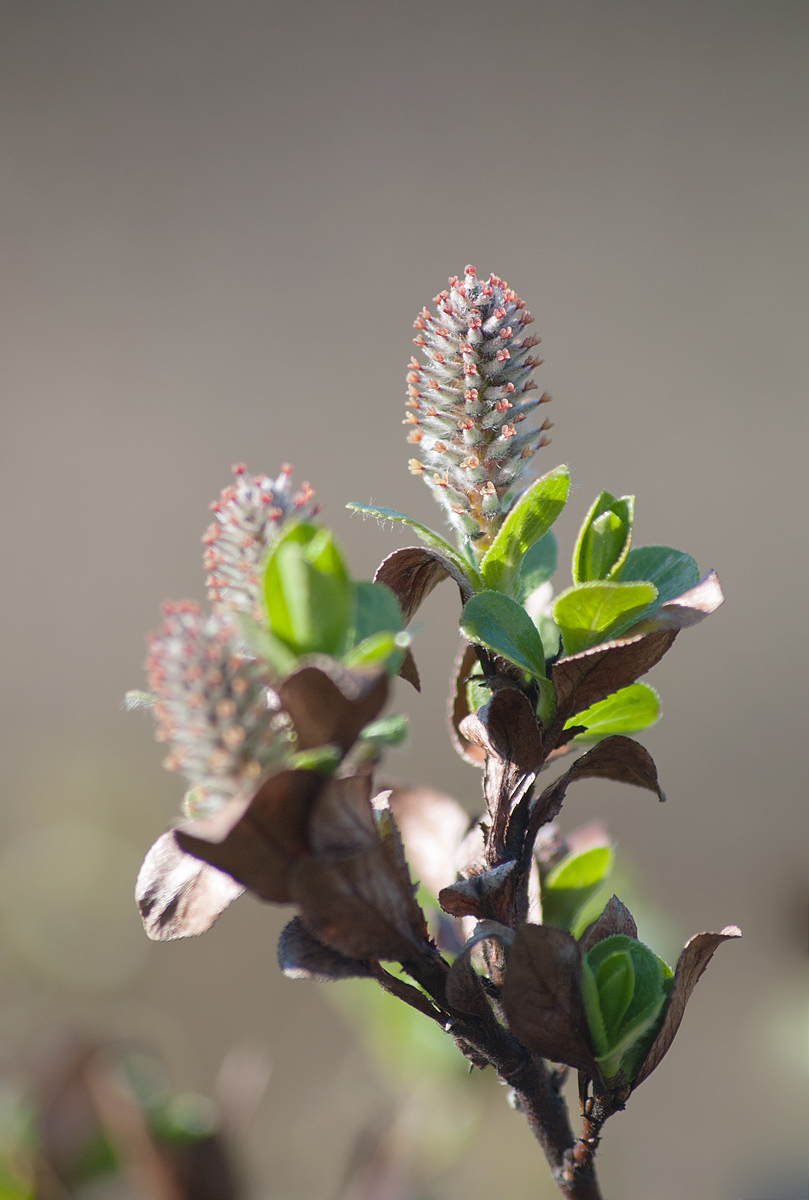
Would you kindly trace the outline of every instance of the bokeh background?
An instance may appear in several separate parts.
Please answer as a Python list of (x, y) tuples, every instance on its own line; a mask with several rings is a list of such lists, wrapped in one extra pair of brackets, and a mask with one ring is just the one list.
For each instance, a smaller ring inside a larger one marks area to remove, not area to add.
[[(783, 0), (430, 2), (226, 0), (12, 0), (0, 4), (2, 495), (3, 622), (0, 889), (0, 1066), (17, 1073), (29, 1053), (66, 1029), (140, 1039), (164, 1057), (176, 1088), (210, 1093), (222, 1060), (234, 1049), (272, 1067), (243, 1152), (255, 1199), (333, 1200), (354, 1145), (396, 1094), (390, 1077), (320, 987), (284, 980), (275, 963), (274, 941), (287, 915), (244, 897), (198, 942), (148, 944), (130, 898), (140, 857), (177, 810), (182, 782), (163, 772), (148, 718), (120, 710), (124, 690), (142, 685), (143, 632), (155, 626), (163, 597), (204, 596), (200, 537), (234, 460), (274, 475), (284, 459), (311, 482), (360, 575), (407, 538), (346, 513), (346, 500), (374, 501), (438, 523), (428, 490), (409, 475), (401, 418), (413, 317), (467, 262), (505, 277), (533, 311), (546, 360), (538, 382), (553, 393), (554, 442), (537, 464), (571, 463), (576, 489), (559, 529), (567, 544), (598, 489), (637, 493), (637, 541), (673, 543), (719, 571), (728, 602), (712, 620), (685, 634), (654, 675), (667, 715), (646, 737), (670, 800), (661, 808), (644, 793), (589, 781), (572, 790), (562, 817), (565, 829), (604, 814), (667, 954), (693, 932), (738, 922), (745, 940), (719, 950), (664, 1065), (605, 1130), (600, 1172), (610, 1200), (795, 1200), (806, 1189), (806, 819), (807, 137), (809, 7)], [(457, 1158), (404, 1137), (404, 1157), (425, 1158), (423, 1197), (552, 1197), (543, 1160), (500, 1089), (475, 1076), (467, 1086), (486, 1119)], [(411, 744), (388, 760), (390, 777), (432, 783), (475, 808), (480, 781), (453, 753), (441, 724), (446, 678), (455, 650), (456, 597), (440, 588), (426, 606), (416, 649), (425, 685), (419, 698), (401, 683), (394, 703), (412, 716)]]

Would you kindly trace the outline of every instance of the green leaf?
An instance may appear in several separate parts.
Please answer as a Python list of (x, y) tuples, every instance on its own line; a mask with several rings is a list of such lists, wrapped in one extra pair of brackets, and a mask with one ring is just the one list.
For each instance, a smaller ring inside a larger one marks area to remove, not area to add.
[(634, 496), (616, 497), (604, 489), (598, 496), (589, 510), (581, 528), (574, 549), (572, 564), (572, 576), (574, 584), (613, 577), (628, 554), (631, 538), (634, 509)]
[(241, 636), (257, 656), (267, 662), (277, 676), (283, 678), (293, 673), (298, 665), (298, 657), (265, 627), (248, 614), (237, 611), (234, 615)]
[(388, 521), (400, 523), (412, 528), (421, 541), (427, 545), (442, 552), (461, 570), (469, 577), (473, 587), (481, 587), (481, 581), (473, 566), (461, 555), (439, 534), (417, 521), (398, 511), (378, 506), (351, 502), (345, 506), (350, 510), (373, 517), (381, 522)]
[(379, 748), (399, 745), (404, 742), (408, 734), (408, 717), (403, 714), (396, 714), (391, 716), (379, 719), (364, 727), (360, 736), (361, 741)]
[[(591, 948), (583, 959), (582, 988), (586, 1013), (597, 1058), (607, 1080), (623, 1071), (629, 1082), (643, 1061), (638, 1052), (640, 1042), (644, 1044), (660, 1020), (671, 983), (672, 972), (650, 949), (630, 936), (618, 934), (604, 939)], [(630, 977), (632, 982), (631, 995), (628, 986)]]
[(400, 605), (392, 591), (385, 584), (368, 581), (358, 581), (354, 586), (355, 609), (354, 614), (354, 623), (350, 638), (352, 646), (356, 645), (372, 635), (384, 632), (398, 633), (402, 628), (403, 620)]
[(549, 530), (546, 534), (533, 544), (526, 552), (521, 563), (515, 589), (515, 598), (523, 604), (528, 596), (552, 577), (557, 567), (558, 555), (557, 539), (553, 531)]
[(390, 678), (396, 675), (404, 659), (404, 653), (410, 641), (408, 633), (393, 633), (388, 630), (368, 636), (341, 657), (342, 664), (349, 668), (377, 666), (383, 668)]
[(696, 561), (688, 554), (666, 546), (654, 545), (632, 548), (614, 578), (624, 582), (640, 580), (653, 582), (658, 590), (655, 607), (665, 604), (692, 588), (699, 582), (699, 571)]
[(649, 727), (659, 719), (660, 713), (659, 696), (653, 688), (643, 683), (634, 683), (614, 693), (602, 701), (596, 703), (568, 720), (565, 727), (586, 726), (586, 732), (576, 736), (573, 742), (580, 743), (596, 740), (614, 734), (633, 734)]
[(272, 546), (265, 566), (264, 583), (265, 606), (271, 633), (297, 655), (319, 652), (329, 654), (336, 654), (345, 638), (350, 618), (353, 589), (341, 549), (330, 531), (311, 522), (302, 521), (286, 527)]
[(565, 654), (575, 654), (616, 636), (638, 619), (638, 615), (644, 611), (657, 599), (657, 589), (653, 584), (644, 582), (632, 583), (620, 583), (612, 581), (589, 581), (561, 592), (553, 604), (553, 616), (561, 632)]
[(542, 643), (537, 629), (524, 609), (514, 600), (498, 592), (492, 591), (483, 591), (472, 597), (466, 604), (463, 610), (460, 628), (464, 637), (505, 658), (533, 676), (541, 678), (545, 676), (545, 663)]
[(290, 757), (289, 768), (313, 770), (328, 776), (332, 775), (341, 761), (341, 751), (338, 746), (328, 744), (298, 752)]
[(577, 915), (590, 898), (595, 894), (612, 872), (614, 860), (614, 853), (611, 846), (596, 846), (580, 853), (567, 855), (547, 876), (542, 884), (542, 923), (574, 932), (577, 924)]
[(487, 703), (491, 698), (491, 690), (483, 681), (482, 672), (470, 676), (466, 684), (466, 695), (467, 703), (470, 713), (475, 713)]
[(553, 658), (559, 653), (561, 642), (561, 635), (558, 627), (552, 618), (544, 614), (539, 614), (535, 619), (542, 643), (546, 660)]
[(519, 574), (523, 559), (529, 549), (546, 534), (565, 506), (570, 486), (568, 467), (560, 466), (539, 479), (524, 492), (506, 517), (494, 541), (480, 562), (481, 577), (488, 588), (508, 594), (512, 593)]

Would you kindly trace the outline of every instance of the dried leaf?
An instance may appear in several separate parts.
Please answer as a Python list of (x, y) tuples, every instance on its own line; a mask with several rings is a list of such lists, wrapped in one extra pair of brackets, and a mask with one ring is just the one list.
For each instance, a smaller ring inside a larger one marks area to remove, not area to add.
[(576, 940), (568, 932), (540, 925), (526, 924), (518, 928), (508, 959), (502, 995), (502, 1003), (509, 1027), (522, 1044), (539, 1055), (587, 1072), (597, 1078), (598, 1072), (589, 1043), (586, 1020), (580, 988), (581, 960)]
[(472, 916), (482, 921), (502, 921), (508, 914), (513, 901), (517, 884), (517, 861), (513, 860), (459, 881), (441, 890), (438, 896), (439, 902), (444, 911), (456, 917)]
[(461, 757), (472, 765), (482, 768), (485, 764), (486, 754), (484, 750), (467, 739), (461, 729), (463, 722), (470, 714), (466, 693), (466, 682), (478, 659), (472, 645), (462, 641), (454, 664), (449, 698), (448, 721), (453, 744)]
[(718, 577), (712, 569), (696, 585), (664, 605), (642, 624), (644, 628), (656, 629), (667, 628), (679, 630), (698, 623), (718, 609), (724, 601), (723, 595)]
[(450, 1006), (459, 1011), (485, 1019), (491, 1014), (491, 1008), (480, 979), (472, 966), (471, 957), (473, 951), (482, 941), (492, 938), (498, 939), (505, 948), (512, 944), (514, 936), (511, 930), (493, 921), (482, 921), (476, 927), (472, 936), (466, 943), (456, 958), (447, 977), (446, 988), (446, 996)]
[(340, 857), (356, 853), (376, 843), (379, 837), (370, 797), (371, 791), (371, 779), (368, 774), (330, 780), (316, 800), (310, 816), (308, 833), (309, 847), (316, 857)]
[(662, 801), (665, 797), (659, 786), (656, 768), (647, 750), (638, 743), (622, 735), (615, 735), (605, 739), (575, 761), (568, 770), (543, 791), (536, 801), (531, 811), (530, 828), (534, 836), (539, 828), (555, 818), (560, 810), (569, 784), (575, 780), (590, 777), (606, 778), (645, 788), (655, 792)]
[(614, 894), (608, 902), (600, 916), (586, 928), (579, 939), (579, 948), (582, 955), (586, 954), (594, 945), (610, 936), (621, 934), (637, 939), (637, 927), (630, 911)]
[(269, 778), (251, 800), (234, 800), (211, 818), (187, 822), (176, 831), (177, 842), (183, 850), (227, 873), (265, 901), (290, 903), (288, 876), (290, 864), (298, 856), (308, 853), (308, 821), (315, 799), (327, 784), (327, 778), (317, 771), (287, 770)]
[(403, 661), (398, 673), (400, 677), (411, 684), (417, 692), (421, 692), (420, 676), (411, 649), (408, 647), (405, 652)]
[(307, 928), (300, 917), (296, 917), (283, 928), (278, 945), (278, 960), (283, 972), (288, 978), (321, 981), (330, 981), (358, 977), (373, 977), (374, 971), (367, 961), (347, 957), (318, 941)]
[(378, 671), (347, 670), (331, 659), (323, 657), (291, 674), (277, 689), (282, 705), (292, 719), (297, 735), (299, 749), (306, 750), (328, 744), (336, 744), (345, 752), (353, 745), (363, 727), (378, 716), (386, 702), (389, 686), (386, 676)]
[(676, 638), (678, 630), (666, 628), (655, 632), (628, 635), (596, 646), (576, 654), (558, 659), (551, 669), (551, 678), (556, 691), (557, 703), (556, 725), (563, 724), (572, 716), (635, 681), (650, 670), (668, 651)]
[(169, 831), (160, 837), (146, 855), (137, 879), (135, 895), (147, 934), (152, 940), (163, 941), (199, 935), (210, 928), (224, 909), (243, 892), (244, 888), (229, 875), (185, 852), (177, 844), (174, 831)]
[(481, 746), (484, 750), (513, 765), (522, 773), (538, 770), (543, 760), (543, 742), (541, 728), (529, 700), (523, 692), (511, 686), (501, 686), (494, 692), (490, 701), (476, 714), (465, 720), (461, 731), (467, 739)]
[(446, 795), (428, 788), (394, 788), (374, 801), (376, 807), (387, 804), (393, 814), (401, 833), (408, 861), (416, 878), (435, 896), (454, 879), (458, 865), (458, 850), (470, 826), (470, 818), (458, 802)]
[(426, 597), (445, 578), (450, 577), (457, 583), (464, 603), (473, 594), (468, 577), (445, 555), (439, 550), (422, 546), (414, 546), (399, 549), (386, 558), (377, 570), (374, 581), (384, 583), (396, 596), (402, 609), (405, 625), (407, 625)]
[(719, 933), (701, 932), (690, 939), (679, 957), (663, 1022), (633, 1083), (633, 1090), (639, 1086), (657, 1067), (669, 1049), (679, 1028), (687, 1003), (693, 990), (717, 948), (723, 941), (741, 937), (741, 930), (736, 926), (727, 926)]

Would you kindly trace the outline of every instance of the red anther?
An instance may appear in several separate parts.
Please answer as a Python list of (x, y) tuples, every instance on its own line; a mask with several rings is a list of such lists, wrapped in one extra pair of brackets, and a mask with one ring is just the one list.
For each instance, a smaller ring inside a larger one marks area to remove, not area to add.
[(459, 515), (464, 514), (465, 510), (462, 505), (457, 503), (450, 504), (450, 507), (452, 512)]
[(220, 512), (220, 501), (214, 501), (209, 504), (209, 510), (215, 512)]
[(434, 379), (428, 380), (428, 388), (435, 390), (439, 390), (439, 383)]
[(450, 287), (457, 287), (459, 283), (459, 280), (457, 275), (449, 278), (448, 281)]
[(545, 391), (536, 403), (541, 404), (549, 402), (552, 400), (551, 395)]
[(416, 459), (409, 459), (408, 466), (410, 472), (416, 475), (424, 475), (425, 469), (423, 465)]
[(515, 390), (515, 385), (509, 381), (505, 386), (505, 390), (508, 394), (512, 394)]
[(521, 348), (528, 349), (539, 344), (540, 338), (532, 335), (521, 340), (519, 344)]
[(498, 351), (495, 357), (498, 362), (502, 362), (506, 361), (510, 359), (510, 354), (508, 350), (504, 348)]
[(442, 306), (442, 310), (445, 314), (449, 315), (453, 315), (453, 310), (450, 305)]
[(216, 523), (212, 523), (207, 529), (203, 535), (202, 540), (203, 544), (210, 545), (218, 539), (220, 532), (220, 526)]
[(506, 411), (512, 407), (512, 405), (510, 401), (503, 399), (501, 399), (496, 402), (495, 407), (497, 412), (501, 413)]
[(494, 309), (493, 313), (493, 317), (498, 320), (502, 320), (506, 314), (506, 309), (498, 307)]
[(403, 424), (416, 425), (418, 424), (418, 420), (413, 413), (408, 413), (406, 417), (402, 422)]
[(461, 345), (460, 349), (463, 354), (470, 354), (474, 353), (474, 350), (470, 343), (466, 342)]
[(553, 428), (554, 424), (548, 417), (543, 422), (539, 429), (540, 432), (543, 432)]
[(433, 476), (433, 481), (434, 485), (443, 488), (448, 487), (449, 483), (448, 478), (446, 474), (437, 474)]
[(462, 461), (461, 466), (463, 469), (470, 470), (476, 469), (480, 465), (480, 461), (478, 457), (474, 455), (471, 455)]
[(437, 409), (432, 404), (425, 409), (425, 415), (432, 417), (437, 417), (439, 414)]
[(481, 288), (481, 292), (485, 297), (490, 298), (493, 294), (493, 289), (491, 285), (487, 284)]
[(412, 355), (409, 361), (409, 365), (417, 370), (421, 370), (421, 364), (418, 359), (417, 359)]
[(521, 325), (525, 326), (529, 324), (534, 323), (535, 318), (532, 316), (528, 310), (524, 310), (521, 316), (520, 321)]
[[(408, 408), (419, 410), (420, 405), (416, 399), (411, 396), (407, 399), (405, 403)], [(415, 394), (418, 395), (418, 393)]]
[(414, 322), (414, 327), (423, 331), (426, 327), (423, 318), (419, 316)]
[(465, 431), (474, 428), (475, 424), (473, 420), (469, 419), (464, 419), (458, 422), (458, 428), (463, 431)]
[(420, 373), (410, 371), (407, 375), (407, 382), (414, 385), (420, 382)]
[(476, 268), (472, 265), (467, 265), (464, 269), (464, 275), (476, 275)]
[(443, 454), (447, 452), (447, 447), (445, 443), (441, 441), (436, 441), (432, 447), (435, 452)]
[(490, 481), (488, 481), (479, 488), (481, 495), (491, 495), (496, 494), (496, 489), (494, 483)]
[(463, 370), (464, 375), (471, 376), (477, 374), (477, 369), (475, 363), (465, 363)]
[(433, 356), (434, 361), (440, 364), (445, 364), (445, 357), (443, 353), (435, 352), (434, 351)]
[(537, 449), (543, 448), (551, 443), (551, 439), (547, 438), (543, 436), (540, 440), (537, 445)]
[[(420, 347), (424, 347), (427, 343), (425, 338), (421, 335), (413, 339), (414, 344)], [(420, 327), (423, 328), (423, 325)]]
[(482, 325), (482, 319), (476, 315), (469, 318), (468, 324), (470, 329), (480, 329)]
[(500, 331), (499, 336), (502, 340), (508, 339), (512, 334), (512, 327), (508, 326)]
[(500, 432), (500, 436), (503, 438), (508, 439), (512, 437), (517, 433), (514, 425), (504, 424)]
[(419, 443), (422, 439), (422, 434), (420, 430), (414, 429), (409, 433), (407, 437), (407, 441), (414, 444)]
[(287, 476), (291, 476), (294, 469), (292, 465), (288, 463), (282, 463), (281, 468), (281, 474)]
[(520, 423), (526, 419), (526, 413), (518, 413), (514, 418), (514, 424)]
[(470, 402), (474, 402), (478, 400), (479, 396), (478, 390), (473, 388), (474, 389), (469, 389), (464, 392), (464, 397), (465, 401)]
[[(525, 308), (525, 302), (522, 300), (515, 296), (514, 298), (514, 302), (517, 309), (521, 310)], [(530, 320), (534, 320), (531, 317)]]
[(247, 472), (247, 466), (243, 463), (237, 463), (232, 466), (232, 471), (235, 475), (240, 476)]

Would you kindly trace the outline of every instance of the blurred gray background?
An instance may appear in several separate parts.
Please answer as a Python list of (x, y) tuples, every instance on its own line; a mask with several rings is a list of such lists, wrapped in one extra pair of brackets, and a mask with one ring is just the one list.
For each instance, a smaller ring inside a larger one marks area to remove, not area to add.
[[(692, 932), (740, 923), (745, 940), (719, 950), (665, 1064), (606, 1128), (600, 1167), (609, 1200), (756, 1200), (804, 1195), (806, 1088), (806, 385), (809, 6), (797, 3), (516, 0), (511, 3), (210, 0), (14, 0), (0, 4), (2, 259), (2, 510), (3, 617), (0, 897), (0, 1016), (3, 1062), (65, 1025), (144, 1038), (166, 1055), (176, 1086), (209, 1091), (222, 1057), (238, 1042), (270, 1057), (273, 1071), (246, 1150), (255, 1198), (332, 1200), (350, 1145), (385, 1090), (349, 1026), (317, 986), (284, 980), (275, 963), (274, 940), (287, 914), (244, 898), (199, 942), (150, 946), (130, 899), (140, 857), (177, 811), (182, 782), (163, 772), (148, 718), (120, 711), (124, 690), (142, 685), (143, 639), (164, 597), (204, 596), (200, 537), (234, 460), (274, 475), (284, 459), (313, 484), (359, 575), (408, 538), (347, 514), (346, 500), (374, 501), (441, 524), (427, 489), (407, 473), (403, 401), (413, 317), (467, 262), (505, 277), (533, 311), (545, 361), (537, 381), (553, 394), (554, 442), (536, 465), (571, 464), (576, 489), (559, 528), (566, 545), (598, 489), (637, 493), (636, 542), (669, 542), (719, 570), (728, 602), (712, 620), (685, 634), (651, 679), (663, 694), (665, 721), (645, 737), (670, 799), (663, 808), (637, 790), (584, 782), (567, 797), (564, 828), (603, 813), (672, 954)], [(437, 785), (475, 808), (480, 780), (452, 751), (441, 723), (458, 603), (448, 588), (430, 598), (416, 648), (425, 686), (420, 698), (400, 684), (395, 704), (413, 717), (410, 747), (389, 759), (389, 775)], [(544, 1162), (503, 1094), (478, 1082), (492, 1128), (425, 1196), (550, 1198)]]

